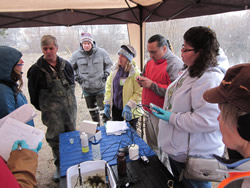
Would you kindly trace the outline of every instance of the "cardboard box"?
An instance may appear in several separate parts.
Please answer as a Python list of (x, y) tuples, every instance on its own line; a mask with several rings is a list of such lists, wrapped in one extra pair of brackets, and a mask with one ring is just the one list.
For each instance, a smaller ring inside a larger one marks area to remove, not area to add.
[(101, 131), (96, 130), (97, 126), (98, 123), (96, 122), (85, 120), (81, 122), (79, 126), (80, 127), (79, 130), (81, 132), (85, 132), (88, 136), (89, 141), (94, 141), (94, 135), (97, 142), (98, 141), (102, 138), (101, 133)]

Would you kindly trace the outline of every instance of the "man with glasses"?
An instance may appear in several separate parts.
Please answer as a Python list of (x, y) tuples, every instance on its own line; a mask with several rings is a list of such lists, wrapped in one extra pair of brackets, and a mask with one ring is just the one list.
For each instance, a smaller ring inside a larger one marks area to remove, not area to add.
[(164, 98), (166, 89), (170, 84), (172, 82), (178, 77), (178, 74), (183, 67), (183, 61), (171, 52), (171, 47), (169, 41), (161, 35), (157, 34), (149, 38), (148, 42), (147, 47), (150, 57), (150, 59), (145, 66), (143, 71), (142, 76), (137, 78), (139, 84), (143, 87), (142, 98), (142, 103), (145, 110), (148, 111), (148, 116), (146, 120), (146, 136), (147, 144), (155, 151), (158, 156), (160, 154), (157, 142), (157, 137), (159, 128), (158, 127), (158, 123), (159, 119), (153, 115), (149, 107), (149, 104), (152, 103), (160, 107), (163, 107)]

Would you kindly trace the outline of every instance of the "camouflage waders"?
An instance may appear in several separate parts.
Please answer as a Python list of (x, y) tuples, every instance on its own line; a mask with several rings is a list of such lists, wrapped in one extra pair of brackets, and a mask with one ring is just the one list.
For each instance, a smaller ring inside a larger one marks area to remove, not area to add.
[(53, 154), (54, 158), (54, 162), (58, 171), (59, 167), (59, 134), (62, 133), (76, 130), (76, 115), (77, 109), (75, 96), (74, 91), (74, 85), (70, 86), (64, 75), (63, 71), (65, 66), (65, 62), (63, 61), (59, 72), (57, 72), (51, 68), (53, 71), (52, 75), (43, 68), (39, 67), (41, 71), (43, 71), (46, 75), (47, 85), (47, 89), (43, 89), (40, 93), (39, 100), (40, 107), (42, 114), (42, 120), (43, 124), (47, 126), (46, 139), (49, 145), (52, 149)]

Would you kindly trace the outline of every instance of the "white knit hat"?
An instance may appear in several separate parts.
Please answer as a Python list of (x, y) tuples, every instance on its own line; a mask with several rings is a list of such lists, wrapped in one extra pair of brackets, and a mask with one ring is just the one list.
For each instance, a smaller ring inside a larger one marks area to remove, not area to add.
[(81, 33), (81, 41), (80, 39), (81, 43), (86, 42), (90, 42), (93, 46), (93, 39), (91, 34), (86, 32), (82, 32), (84, 33)]

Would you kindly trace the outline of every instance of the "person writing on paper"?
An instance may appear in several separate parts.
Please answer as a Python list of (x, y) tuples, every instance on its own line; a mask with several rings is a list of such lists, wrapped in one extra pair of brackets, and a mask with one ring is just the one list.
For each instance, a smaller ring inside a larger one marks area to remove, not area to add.
[(39, 143), (36, 149), (30, 149), (28, 145), (25, 140), (17, 140), (13, 144), (9, 159), (8, 158), (7, 163), (0, 155), (0, 187), (9, 188), (32, 188), (36, 186), (37, 184), (35, 174), (36, 176), (36, 172), (38, 163), (38, 152), (41, 148), (42, 146), (42, 142)]
[[(186, 66), (185, 70), (168, 88), (166, 92), (163, 109), (155, 107), (153, 109), (157, 112), (152, 112), (156, 117), (160, 118), (158, 140), (159, 146), (163, 152), (164, 156), (168, 155), (172, 172), (174, 176), (178, 179), (186, 165), (188, 150), (190, 147), (189, 156), (194, 156), (204, 158), (210, 158), (213, 153), (222, 156), (224, 152), (224, 146), (221, 133), (219, 129), (219, 124), (216, 119), (219, 114), (219, 110), (217, 106), (206, 103), (202, 96), (204, 92), (208, 89), (219, 85), (224, 76), (226, 70), (219, 66), (221, 62), (216, 60), (225, 58), (217, 58), (219, 54), (219, 43), (217, 40), (215, 32), (208, 28), (199, 26), (201, 27), (191, 27), (184, 35), (184, 43), (181, 52), (182, 59)], [(182, 181), (184, 187), (211, 187), (211, 183), (206, 181), (199, 181), (187, 179), (184, 177)]]
[[(22, 92), (23, 81), (22, 76), (22, 68), (24, 64), (23, 60), (21, 59), (23, 54), (19, 51), (11, 47), (5, 46), (0, 46), (0, 58), (1, 56), (0, 65), (0, 104), (1, 108), (0, 113), (0, 118), (2, 118), (7, 115), (21, 106), (25, 104), (27, 104), (27, 100), (23, 93)], [(30, 125), (34, 127), (34, 123), (33, 120), (30, 121), (26, 123)]]
[(133, 128), (136, 129), (136, 125), (139, 117), (140, 117), (141, 113), (140, 109), (135, 107), (140, 103), (141, 99), (142, 89), (138, 83), (137, 84), (136, 77), (140, 76), (140, 71), (132, 60), (136, 55), (135, 49), (130, 45), (122, 45), (118, 52), (119, 57), (118, 62), (113, 68), (110, 75), (107, 80), (106, 86), (106, 90), (104, 102), (104, 112), (107, 117), (110, 118), (112, 112), (112, 121), (120, 121), (127, 120)]

